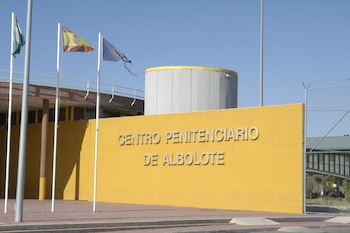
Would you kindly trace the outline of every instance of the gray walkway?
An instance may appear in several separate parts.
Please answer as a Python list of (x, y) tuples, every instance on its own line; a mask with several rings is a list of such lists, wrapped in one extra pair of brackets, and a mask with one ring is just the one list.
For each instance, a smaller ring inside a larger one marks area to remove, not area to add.
[(51, 213), (51, 200), (40, 201), (38, 200), (24, 200), (23, 211), (23, 222), (15, 222), (14, 204), (16, 200), (9, 200), (8, 205), (8, 212), (5, 214), (3, 210), (4, 204), (4, 200), (0, 201), (2, 209), (0, 216), (0, 232), (124, 232), (216, 232), (220, 231), (225, 232), (241, 232), (266, 231), (276, 230), (282, 227), (296, 226), (315, 227), (321, 226), (325, 227), (329, 226), (350, 227), (350, 216), (345, 213), (318, 213), (296, 214), (287, 214), (263, 212), (208, 209), (147, 205), (113, 203), (96, 203), (96, 212), (92, 211), (92, 203), (85, 201), (71, 201), (55, 200), (55, 211)]

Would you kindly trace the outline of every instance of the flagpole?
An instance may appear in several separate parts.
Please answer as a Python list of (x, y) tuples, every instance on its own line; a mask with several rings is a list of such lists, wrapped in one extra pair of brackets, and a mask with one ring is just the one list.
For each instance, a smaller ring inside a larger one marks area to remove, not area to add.
[(56, 170), (57, 150), (57, 133), (58, 129), (59, 103), (59, 95), (60, 75), (60, 47), (61, 29), (61, 25), (62, 24), (58, 23), (57, 35), (57, 59), (56, 64), (57, 64), (56, 68), (57, 68), (56, 89), (55, 108), (54, 137), (53, 161), (53, 165), (52, 186), (52, 197), (51, 212), (54, 212), (55, 192), (56, 174)]
[(264, 15), (263, 17), (264, 9), (264, 0), (261, 0), (261, 4), (260, 25), (260, 106), (263, 106), (263, 21)]
[(8, 123), (7, 146), (6, 165), (6, 169), (5, 194), (4, 213), (7, 213), (8, 197), (8, 192), (9, 172), (10, 150), (11, 140), (11, 136), (12, 116), (12, 99), (13, 79), (13, 63), (14, 59), (12, 53), (13, 55), (14, 49), (13, 45), (14, 43), (14, 38), (15, 18), (15, 14), (16, 13), (12, 12), (12, 16), (11, 37), (11, 46), (10, 63), (10, 67), (9, 88), (9, 95), (8, 116)]
[(306, 178), (306, 168), (307, 144), (306, 146), (307, 140), (307, 107), (308, 95), (308, 91), (310, 87), (311, 83), (307, 85), (303, 84), (305, 83), (303, 81), (302, 84), (304, 88), (304, 118), (303, 135), (304, 133), (303, 141), (304, 139), (303, 148), (303, 169), (302, 173), (303, 179), (303, 213), (306, 213), (306, 195), (307, 191)]
[(21, 222), (23, 217), (23, 201), (24, 195), (25, 173), (26, 150), (27, 138), (28, 114), (28, 103), (29, 85), (30, 63), (31, 34), (32, 14), (32, 0), (28, 0), (27, 13), (27, 20), (26, 29), (27, 27), (26, 36), (26, 42), (27, 44), (25, 52), (25, 62), (23, 83), (22, 98), (21, 120), (20, 129), (20, 138), (19, 147), (18, 164), (17, 179), (16, 196), (15, 219), (16, 222)]
[(96, 106), (96, 123), (95, 142), (95, 149), (94, 168), (94, 186), (93, 205), (93, 212), (97, 211), (96, 210), (96, 202), (97, 182), (97, 173), (98, 153), (98, 142), (99, 126), (99, 122), (100, 94), (100, 77), (101, 57), (101, 44), (102, 36), (100, 32), (98, 35), (98, 56), (97, 75), (97, 81)]

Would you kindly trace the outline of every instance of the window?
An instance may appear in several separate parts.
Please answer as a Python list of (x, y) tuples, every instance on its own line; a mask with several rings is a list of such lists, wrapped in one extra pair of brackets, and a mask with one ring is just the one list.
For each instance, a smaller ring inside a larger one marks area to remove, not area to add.
[(330, 167), (329, 172), (330, 172), (334, 173), (335, 163), (335, 156), (336, 155), (332, 154), (330, 156), (330, 162), (329, 163)]
[(6, 113), (0, 113), (0, 126), (7, 125), (6, 120), (7, 122), (7, 118)]
[(308, 168), (311, 168), (312, 170), (313, 166), (313, 154), (308, 154), (307, 158), (308, 156)]
[(335, 167), (335, 171), (334, 172), (338, 174), (340, 173), (339, 167), (340, 169), (340, 162), (339, 164), (340, 160), (340, 157), (339, 159), (340, 155), (338, 154), (333, 155), (335, 156), (335, 165), (334, 163)]
[[(65, 115), (66, 109), (64, 108), (60, 108), (59, 111), (58, 121), (65, 121), (66, 119), (65, 120)], [(49, 120), (50, 122), (54, 122), (55, 120), (55, 109), (53, 108), (54, 109), (49, 109)]]
[(315, 169), (319, 169), (318, 164), (318, 154), (317, 153), (313, 155), (313, 168)]
[(341, 175), (345, 175), (345, 165), (344, 158), (344, 154), (341, 154), (340, 157), (340, 173)]
[(329, 154), (325, 154), (324, 156), (326, 157), (324, 157), (325, 161), (324, 166), (325, 164), (325, 169), (324, 170), (328, 172), (329, 170)]
[(95, 109), (86, 109), (86, 119), (95, 119)]
[(324, 154), (319, 154), (319, 170), (323, 171), (324, 169), (324, 161), (325, 163), (324, 158)]
[(32, 110), (28, 112), (28, 123), (36, 123), (36, 110)]
[(84, 120), (84, 108), (82, 107), (74, 107), (74, 120)]
[(346, 154), (345, 157), (345, 164), (344, 162), (345, 168), (345, 176), (350, 176), (350, 167), (349, 158), (350, 154)]

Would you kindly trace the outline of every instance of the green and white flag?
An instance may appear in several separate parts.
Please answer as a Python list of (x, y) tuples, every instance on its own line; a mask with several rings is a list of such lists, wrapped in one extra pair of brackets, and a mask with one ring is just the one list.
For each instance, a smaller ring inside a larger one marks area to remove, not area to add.
[(14, 29), (14, 35), (15, 49), (13, 53), (12, 54), (15, 58), (15, 55), (20, 53), (21, 47), (24, 46), (25, 42), (24, 37), (21, 30), (16, 18), (16, 27)]

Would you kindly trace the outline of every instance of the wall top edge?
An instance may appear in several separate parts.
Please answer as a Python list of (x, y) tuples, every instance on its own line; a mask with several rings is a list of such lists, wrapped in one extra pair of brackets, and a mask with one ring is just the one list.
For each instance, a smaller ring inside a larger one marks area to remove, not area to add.
[(145, 72), (151, 72), (165, 70), (185, 70), (183, 69), (190, 70), (202, 70), (215, 71), (227, 73), (237, 75), (237, 72), (231, 70), (220, 68), (211, 67), (201, 66), (160, 66), (156, 67), (153, 67), (147, 68)]

